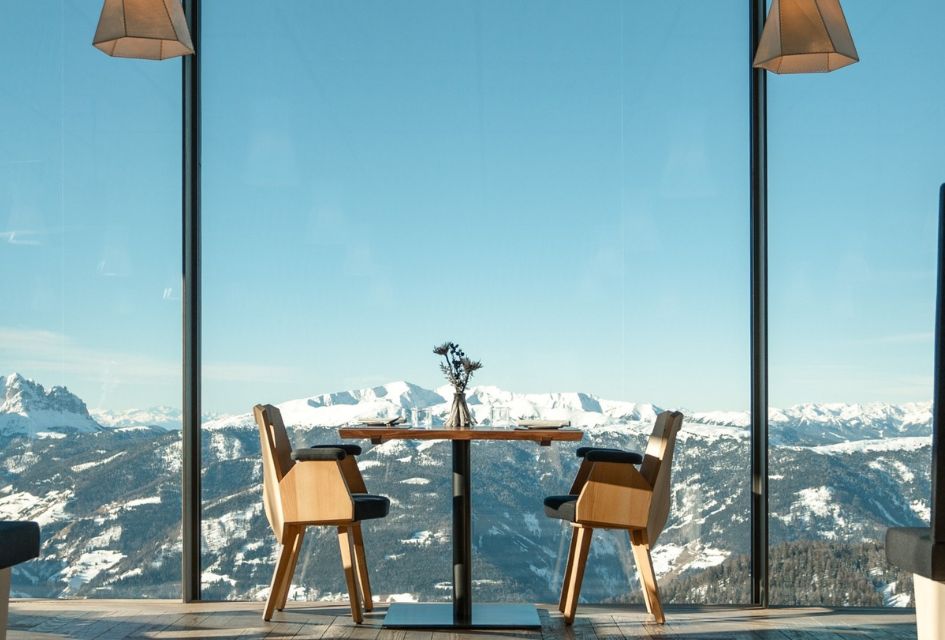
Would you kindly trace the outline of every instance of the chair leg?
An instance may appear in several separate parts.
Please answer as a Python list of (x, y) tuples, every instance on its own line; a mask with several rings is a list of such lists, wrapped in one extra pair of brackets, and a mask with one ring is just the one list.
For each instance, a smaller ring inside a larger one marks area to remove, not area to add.
[(303, 541), (305, 528), (299, 526), (295, 535), (290, 537), (287, 546), (290, 547), (290, 556), (276, 606), (277, 610), (281, 611), (285, 608), (292, 581), (296, 567), (301, 546)]
[(571, 576), (574, 559), (577, 540), (576, 528), (571, 527), (571, 537), (568, 555), (563, 578), (558, 609), (563, 613), (565, 609), (566, 600), (568, 592), (568, 587)]
[(365, 611), (369, 612), (373, 610), (373, 601), (368, 571), (361, 527), (361, 523), (356, 523), (352, 528), (354, 549), (363, 606)]
[(360, 602), (358, 580), (356, 566), (352, 526), (338, 526), (338, 537), (341, 554), (342, 564), (348, 589), (352, 618), (355, 623), (360, 624), (363, 619)]
[[(643, 544), (643, 535), (641, 531), (635, 530), (628, 530), (630, 540), (631, 548), (634, 554), (635, 562), (639, 568), (640, 562), (637, 556), (637, 545)], [(650, 600), (649, 590), (644, 585), (642, 577), (642, 570), (638, 569), (638, 574), (640, 577), (640, 586), (642, 596), (647, 612), (652, 614), (653, 606)]]
[(574, 619), (578, 602), (591, 540), (593, 529), (588, 527), (578, 526), (575, 530), (576, 539), (575, 546), (575, 556), (568, 582), (568, 592), (565, 599), (565, 607), (563, 613), (564, 620), (566, 625), (572, 624)]
[(280, 549), (273, 576), (269, 595), (264, 609), (263, 618), (266, 622), (270, 620), (276, 607), (279, 602), (284, 586), (285, 579), (291, 559), (293, 544), (296, 533), (293, 528), (286, 532), (287, 539), (285, 544), (280, 545)]
[(11, 567), (0, 569), (0, 640), (6, 640), (7, 634), (9, 598), (11, 578)]
[(654, 616), (657, 623), (661, 624), (665, 623), (665, 617), (661, 603), (658, 587), (651, 557), (649, 545), (641, 532), (636, 535), (631, 531), (631, 544), (641, 581), (641, 587), (649, 613)]

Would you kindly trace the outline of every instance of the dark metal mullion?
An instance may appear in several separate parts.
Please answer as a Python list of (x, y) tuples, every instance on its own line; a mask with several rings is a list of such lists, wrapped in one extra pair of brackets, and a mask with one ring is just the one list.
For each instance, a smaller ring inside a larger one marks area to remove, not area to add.
[(182, 216), (183, 259), (182, 282), (183, 336), (182, 495), (182, 598), (185, 603), (201, 599), (201, 310), (201, 212), (200, 53), (200, 0), (184, 0), (183, 4), (195, 51), (194, 55), (183, 57), (182, 80), (182, 186), (183, 197)]
[(751, 582), (752, 604), (763, 607), (769, 605), (768, 574), (768, 380), (767, 265), (767, 99), (765, 70), (752, 68), (751, 64), (764, 27), (766, 10), (766, 0), (750, 0), (750, 50), (749, 54), (750, 84), (750, 214), (751, 272), (751, 437)]
[(945, 368), (945, 311), (945, 183), (940, 189), (939, 212), (939, 226), (937, 268), (938, 269), (935, 320), (935, 341), (932, 431), (931, 499), (931, 535), (933, 540), (945, 543), (945, 441)]

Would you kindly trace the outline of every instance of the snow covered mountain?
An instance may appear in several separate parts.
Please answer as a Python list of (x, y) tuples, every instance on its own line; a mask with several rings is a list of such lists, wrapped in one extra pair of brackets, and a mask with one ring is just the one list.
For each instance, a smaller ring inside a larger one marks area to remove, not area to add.
[(182, 414), (179, 408), (162, 406), (145, 409), (117, 410), (93, 409), (89, 411), (97, 422), (105, 427), (130, 429), (135, 428), (159, 428), (167, 430), (177, 430), (181, 429)]
[[(44, 557), (15, 571), (14, 593), (38, 596), (176, 597), (179, 588), (180, 432), (140, 427), (173, 423), (174, 411), (96, 413), (107, 428), (71, 432), (69, 437), (22, 438), (25, 429), (0, 437), (0, 517), (34, 518), (43, 524)], [(917, 525), (928, 518), (929, 405), (803, 405), (772, 415), (772, 430), (780, 435), (771, 450), (771, 539), (787, 562), (810, 549), (784, 584), (774, 583), (788, 601), (813, 604), (810, 593), (794, 585), (818, 581), (817, 604), (909, 604), (908, 580), (884, 564), (876, 543), (890, 524)], [(745, 557), (749, 546), (748, 417), (742, 413), (693, 413), (684, 424), (675, 460), (672, 516), (653, 556), (669, 597), (678, 602), (737, 602), (747, 584)], [(577, 467), (576, 443), (539, 447), (531, 443), (482, 442), (474, 445), (474, 533), (476, 598), (554, 601), (568, 545), (562, 524), (543, 517), (541, 497), (565, 491)], [(365, 443), (359, 462), (369, 487), (392, 498), (391, 516), (365, 525), (376, 592), (386, 598), (446, 599), (449, 595), (450, 449), (446, 442), (395, 441), (376, 446)], [(261, 505), (259, 444), (256, 426), (249, 413), (206, 420), (203, 436), (203, 557), (206, 598), (261, 598), (268, 588), (275, 547)], [(585, 444), (642, 450), (659, 408), (650, 404), (605, 400), (586, 393), (519, 394), (484, 386), (469, 391), (469, 406), (478, 422), (487, 425), (492, 404), (508, 405), (512, 417), (567, 418), (585, 430)], [(372, 388), (318, 395), (280, 404), (294, 446), (337, 441), (337, 426), (367, 415), (392, 415), (412, 407), (432, 407), (438, 423), (444, 421), (452, 394), (449, 387), (430, 390), (403, 381)], [(582, 596), (591, 601), (634, 596), (636, 576), (625, 534), (602, 532), (596, 538)], [(335, 598), (344, 589), (330, 530), (308, 534), (292, 598)], [(56, 474), (32, 462), (56, 459)], [(826, 557), (844, 563), (843, 582)], [(859, 576), (856, 588), (850, 589), (848, 576)]]
[(43, 386), (14, 372), (0, 380), (0, 433), (5, 435), (20, 434), (33, 436), (45, 432), (71, 432), (88, 433), (97, 431), (103, 428), (90, 415), (84, 402), (64, 387), (54, 386), (47, 391)]
[[(930, 434), (931, 414), (931, 402), (923, 402), (898, 405), (877, 402), (866, 404), (853, 404), (837, 403), (796, 405), (785, 410), (770, 408), (769, 413), (769, 427), (771, 442), (777, 444), (810, 445), (840, 443), (855, 440), (880, 439), (890, 437), (921, 436)], [(747, 427), (750, 423), (750, 412), (707, 412), (693, 414), (691, 422)]]
[[(909, 436), (926, 436), (930, 435), (931, 403), (913, 403), (901, 405), (882, 403), (858, 404), (799, 404), (784, 410), (773, 408), (768, 412), (772, 444), (811, 446)], [(278, 404), (286, 423), (297, 427), (316, 426), (338, 427), (365, 416), (394, 417), (403, 410), (418, 407), (432, 409), (435, 425), (444, 423), (452, 398), (452, 388), (447, 385), (431, 391), (402, 380), (371, 388), (324, 394)], [(600, 427), (630, 422), (652, 422), (663, 408), (647, 403), (605, 400), (587, 393), (516, 393), (489, 386), (476, 386), (469, 389), (466, 400), (478, 424), (488, 424), (492, 405), (509, 407), (511, 418), (567, 419), (580, 428)], [(750, 425), (750, 413), (746, 411), (689, 412), (686, 408), (672, 407), (685, 411), (689, 426), (702, 425), (711, 431), (723, 428), (739, 434)], [(211, 430), (254, 425), (251, 414), (247, 413), (223, 416), (204, 422), (204, 428)]]

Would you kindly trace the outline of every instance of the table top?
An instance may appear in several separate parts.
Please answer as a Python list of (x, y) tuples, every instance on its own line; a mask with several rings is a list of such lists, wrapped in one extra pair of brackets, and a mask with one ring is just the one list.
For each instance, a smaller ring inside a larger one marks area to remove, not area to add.
[(546, 447), (553, 441), (580, 441), (583, 437), (583, 431), (569, 428), (555, 429), (501, 429), (479, 428), (465, 429), (382, 427), (355, 426), (339, 428), (339, 436), (344, 439), (370, 439), (373, 444), (379, 444), (385, 441), (396, 439), (425, 440), (481, 440), (534, 441)]

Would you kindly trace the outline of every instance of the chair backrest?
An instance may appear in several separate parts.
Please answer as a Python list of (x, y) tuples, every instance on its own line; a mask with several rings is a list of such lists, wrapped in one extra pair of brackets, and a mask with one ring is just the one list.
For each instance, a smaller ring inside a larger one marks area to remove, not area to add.
[(292, 449), (279, 408), (267, 404), (254, 406), (254, 414), (260, 433), (261, 454), (263, 461), (263, 481), (264, 505), (267, 517), (277, 538), (282, 539), (284, 519), (284, 511), (280, 489), (280, 482), (295, 463), (291, 457)]
[(658, 415), (652, 432), (649, 438), (640, 472), (653, 489), (647, 525), (647, 538), (650, 545), (654, 544), (664, 527), (669, 515), (671, 500), (671, 470), (676, 438), (683, 421), (683, 414), (675, 411), (664, 411)]

